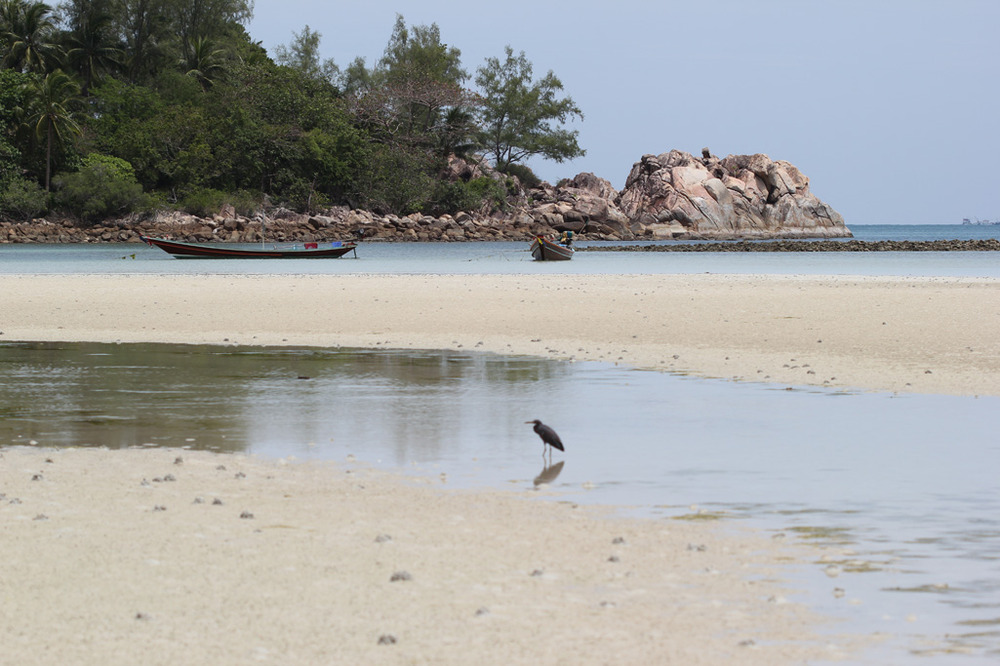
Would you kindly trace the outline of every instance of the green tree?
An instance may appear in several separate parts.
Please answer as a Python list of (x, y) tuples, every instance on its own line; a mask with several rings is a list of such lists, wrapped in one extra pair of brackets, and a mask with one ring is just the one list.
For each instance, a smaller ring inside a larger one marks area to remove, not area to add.
[(434, 163), (425, 152), (379, 144), (372, 146), (369, 157), (358, 171), (355, 197), (361, 207), (380, 213), (408, 214), (422, 210), (433, 197), (436, 182), (431, 174)]
[(216, 87), (210, 95), (208, 116), (216, 120), (213, 142), (220, 169), (219, 189), (243, 189), (260, 191), (297, 209), (309, 209), (321, 200), (340, 200), (354, 188), (354, 176), (365, 159), (367, 138), (352, 124), (334, 87), (327, 81), (308, 77), (298, 70), (265, 63), (252, 66), (239, 65), (231, 82)]
[(89, 96), (90, 88), (105, 73), (113, 70), (119, 66), (122, 60), (123, 52), (114, 34), (110, 6), (111, 0), (72, 0), (62, 7), (65, 14), (68, 30), (65, 39), (67, 65), (78, 75), (81, 81), (81, 96)]
[(378, 66), (388, 83), (401, 83), (420, 79), (430, 80), (453, 85), (461, 85), (470, 75), (461, 67), (461, 50), (442, 43), (438, 25), (407, 27), (403, 15), (397, 15), (393, 31)]
[(114, 0), (112, 15), (116, 31), (124, 45), (123, 65), (128, 81), (134, 83), (146, 80), (154, 75), (162, 65), (166, 57), (164, 42), (169, 38), (169, 26), (164, 8), (167, 0)]
[(180, 60), (181, 67), (187, 76), (194, 78), (201, 86), (203, 90), (207, 90), (225, 71), (225, 61), (226, 53), (224, 49), (217, 48), (214, 41), (206, 37), (197, 37), (192, 44), (190, 55)]
[(1, 63), (3, 67), (18, 71), (44, 73), (58, 67), (61, 54), (59, 47), (55, 40), (56, 32), (52, 9), (49, 5), (39, 2), (28, 3), (21, 0), (8, 0), (0, 6), (0, 25), (4, 32), (0, 40), (5, 49)]
[(383, 55), (374, 69), (368, 70), (361, 59), (354, 60), (341, 77), (341, 84), (350, 94), (353, 112), (361, 126), (371, 133), (375, 140), (391, 145), (433, 150), (445, 143), (439, 135), (447, 130), (445, 120), (451, 109), (470, 107), (474, 99), (461, 85), (469, 76), (461, 67), (460, 50), (441, 43), (438, 25), (407, 27), (402, 15), (397, 15), (395, 26)]
[(77, 113), (71, 107), (79, 98), (80, 87), (71, 77), (59, 69), (41, 78), (35, 77), (27, 83), (27, 108), (24, 120), (37, 139), (45, 141), (45, 190), (50, 191), (53, 148), (58, 144), (62, 144), (68, 135), (80, 133), (80, 127), (76, 120)]
[(307, 77), (334, 82), (340, 75), (339, 69), (333, 59), (320, 60), (319, 49), (321, 33), (311, 30), (307, 24), (300, 33), (293, 33), (294, 38), (288, 47), (279, 44), (275, 51), (275, 60), (278, 65), (290, 67), (299, 71)]
[(563, 89), (562, 82), (550, 71), (539, 81), (532, 82), (532, 66), (522, 51), (516, 58), (511, 47), (506, 46), (504, 62), (497, 58), (487, 58), (485, 65), (477, 69), (476, 83), (481, 91), (482, 104), (478, 113), (480, 127), (479, 142), (494, 160), (497, 168), (502, 171), (508, 166), (536, 155), (559, 162), (584, 155), (577, 142), (578, 132), (564, 129), (560, 126), (575, 117), (582, 119), (583, 115), (570, 96), (561, 99), (557, 96)]
[(364, 57), (358, 57), (341, 72), (339, 79), (340, 86), (344, 93), (355, 97), (360, 96), (374, 88), (373, 72), (366, 65)]
[(245, 26), (253, 16), (253, 0), (164, 0), (163, 7), (171, 32), (180, 42), (181, 57), (191, 58), (197, 40), (207, 38), (218, 40), (235, 32), (238, 27)]
[(20, 176), (23, 157), (17, 134), (20, 124), (19, 110), (24, 106), (27, 93), (26, 85), (31, 75), (0, 68), (0, 187), (5, 180)]
[(461, 66), (461, 50), (442, 43), (438, 25), (407, 27), (403, 15), (397, 15), (393, 31), (375, 74), (375, 81), (382, 86), (384, 104), (395, 118), (395, 125), (411, 140), (421, 140), (440, 129), (439, 122), (448, 109), (461, 106), (469, 101), (461, 85), (468, 79), (468, 74)]

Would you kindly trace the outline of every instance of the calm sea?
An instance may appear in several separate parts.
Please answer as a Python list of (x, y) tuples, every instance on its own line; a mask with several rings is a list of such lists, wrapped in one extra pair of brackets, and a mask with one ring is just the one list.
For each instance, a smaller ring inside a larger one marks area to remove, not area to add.
[[(197, 447), (275, 457), (324, 458), (439, 478), (443, 486), (534, 488), (543, 481), (564, 500), (629, 506), (629, 511), (665, 520), (711, 520), (723, 525), (752, 525), (776, 534), (815, 542), (828, 555), (790, 574), (802, 593), (792, 597), (845, 621), (830, 631), (881, 632), (895, 637), (852, 663), (873, 664), (1000, 664), (1000, 398), (906, 395), (707, 380), (594, 363), (573, 363), (489, 354), (105, 344), (0, 343), (0, 445)], [(359, 247), (359, 258), (321, 261), (181, 261), (144, 245), (0, 246), (0, 272), (37, 274), (348, 273), (775, 273), (1000, 277), (1000, 252), (665, 254), (580, 253), (572, 262), (531, 262), (523, 243), (416, 244), (370, 243)], [(1000, 226), (854, 226), (855, 237), (864, 240), (998, 238)], [(569, 450), (546, 470), (537, 438), (523, 422), (538, 417), (557, 428)]]
[[(332, 274), (355, 273), (394, 274), (683, 274), (702, 273), (759, 274), (948, 276), (957, 277), (1000, 277), (1000, 252), (764, 253), (580, 253), (571, 262), (533, 262), (525, 242), (430, 243), (367, 243), (359, 246), (356, 258), (346, 257), (339, 260), (252, 260), (230, 261), (176, 260), (158, 249), (139, 244), (90, 245), (86, 244), (44, 245), (0, 244), (0, 273), (61, 274), (107, 273), (112, 274)], [(857, 240), (909, 239), (916, 240), (1000, 238), (1000, 226), (946, 225), (875, 225), (851, 227)], [(616, 243), (581, 242), (577, 245), (598, 247)]]

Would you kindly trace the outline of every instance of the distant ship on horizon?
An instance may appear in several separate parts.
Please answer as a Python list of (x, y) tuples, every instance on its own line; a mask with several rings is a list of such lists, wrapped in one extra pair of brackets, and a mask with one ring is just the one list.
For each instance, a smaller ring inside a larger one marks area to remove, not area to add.
[(962, 222), (963, 225), (994, 225), (992, 226), (1000, 225), (1000, 220), (996, 221), (982, 220), (977, 219), (973, 221), (968, 218), (964, 218)]

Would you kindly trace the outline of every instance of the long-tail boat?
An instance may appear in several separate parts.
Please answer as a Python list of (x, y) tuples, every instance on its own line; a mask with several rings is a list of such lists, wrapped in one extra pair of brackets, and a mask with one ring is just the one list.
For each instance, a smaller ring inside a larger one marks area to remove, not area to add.
[(532, 243), (530, 249), (531, 253), (535, 260), (569, 260), (573, 258), (574, 251), (571, 247), (556, 243), (541, 236), (537, 236)]
[(177, 258), (337, 258), (353, 251), (356, 258), (357, 243), (352, 241), (312, 242), (289, 244), (263, 244), (259, 247), (242, 244), (210, 243), (199, 243), (179, 241), (140, 235), (141, 240), (151, 246), (157, 247)]

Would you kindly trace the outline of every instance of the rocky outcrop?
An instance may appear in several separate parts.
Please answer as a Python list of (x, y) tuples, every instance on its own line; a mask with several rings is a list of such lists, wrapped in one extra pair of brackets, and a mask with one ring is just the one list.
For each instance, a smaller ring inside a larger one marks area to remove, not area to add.
[[(823, 238), (851, 236), (840, 215), (809, 192), (809, 181), (796, 167), (784, 161), (772, 161), (765, 155), (732, 155), (720, 160), (705, 150), (701, 159), (680, 151), (645, 156), (633, 166), (622, 192), (617, 192), (610, 182), (591, 173), (582, 173), (555, 186), (543, 182), (510, 198), (505, 209), (496, 213), (465, 212), (454, 215), (383, 215), (339, 206), (312, 216), (281, 209), (250, 217), (239, 216), (229, 205), (208, 219), (167, 210), (148, 217), (132, 216), (85, 229), (68, 220), (36, 220), (20, 223), (0, 223), (0, 242), (138, 242), (140, 234), (203, 242), (260, 242), (262, 232), (269, 241), (306, 241), (355, 238), (388, 241), (434, 241), (529, 240), (535, 236), (573, 231), (581, 240)], [(452, 159), (445, 176), (459, 181), (477, 177), (506, 178), (484, 165)]]
[(792, 238), (797, 237), (826, 238), (851, 236), (841, 215), (810, 193), (808, 179), (793, 165), (784, 161), (773, 161), (764, 154), (732, 155), (720, 160), (705, 149), (701, 158), (676, 150), (659, 155), (645, 155), (634, 165), (616, 202), (619, 208), (630, 220), (632, 233), (640, 237), (670, 239)]
[(616, 201), (619, 195), (610, 182), (591, 173), (581, 173), (572, 179), (563, 181), (555, 187), (545, 183), (529, 191), (530, 203), (522, 208), (521, 212), (537, 222), (548, 226), (558, 232), (570, 231), (587, 238), (628, 239), (633, 237), (630, 227), (630, 221), (617, 206)]

